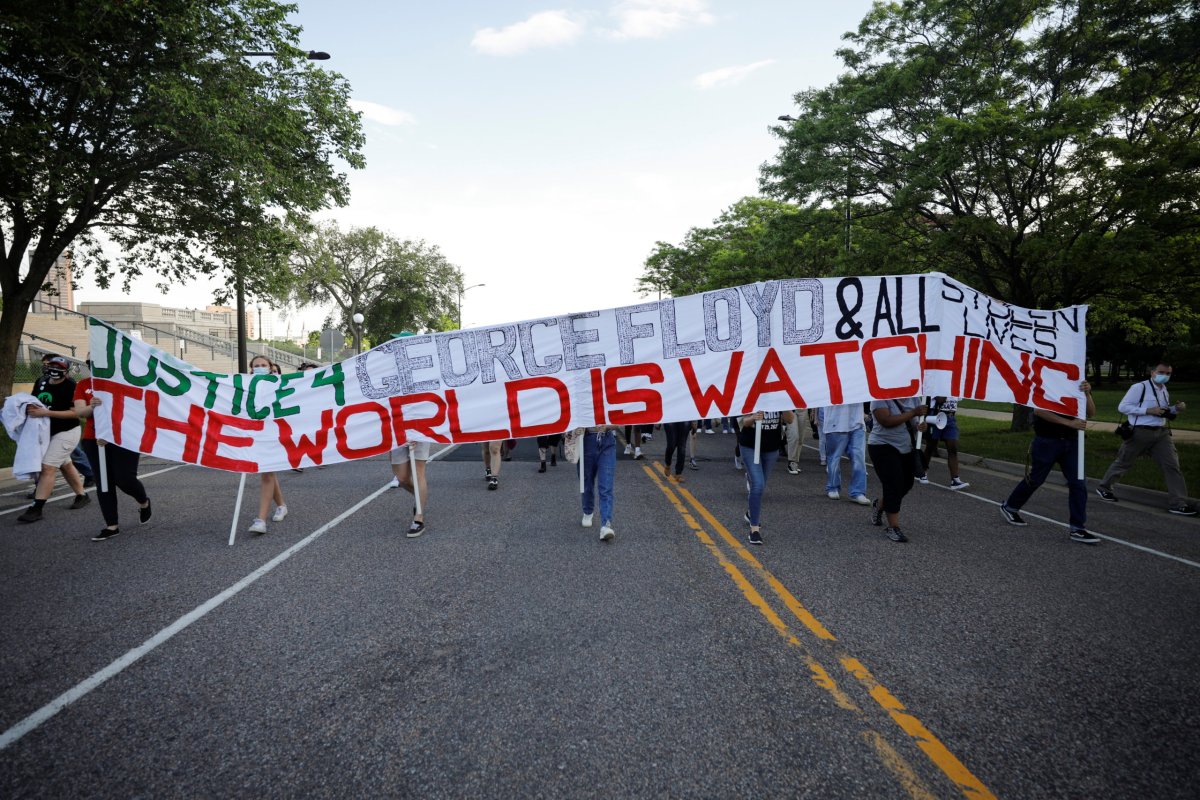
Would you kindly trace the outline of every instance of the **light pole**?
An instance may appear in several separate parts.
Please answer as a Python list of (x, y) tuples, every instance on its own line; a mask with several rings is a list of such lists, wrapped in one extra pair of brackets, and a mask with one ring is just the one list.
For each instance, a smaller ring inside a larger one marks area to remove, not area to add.
[[(242, 266), (239, 262), (234, 268), (235, 274), (236, 308), (237, 368), (239, 373), (248, 373), (246, 318), (244, 284)], [(309, 50), (305, 57), (310, 60), (327, 60), (331, 57), (329, 53)], [(242, 56), (252, 56), (275, 57), (279, 55), (274, 51), (255, 51), (253, 52), (243, 52)], [(261, 309), (260, 311), (260, 335), (261, 333)]]
[[(852, 199), (850, 166), (851, 166), (849, 147), (847, 147), (846, 154), (847, 159), (846, 170), (846, 205), (844, 221), (845, 248), (847, 257), (849, 257), (851, 252), (851, 214), (852, 210), (851, 203)], [(777, 118), (780, 121), (794, 123), (800, 121), (789, 115), (782, 115)]]
[(465, 287), (460, 287), (458, 295), (457, 321), (460, 329), (463, 327), (462, 315), (462, 308), (463, 296), (468, 290), (486, 286), (485, 282)]
[(361, 329), (360, 327), (364, 320), (364, 316), (360, 313), (356, 313), (351, 317), (354, 324), (355, 336), (354, 348), (356, 357), (361, 353)]

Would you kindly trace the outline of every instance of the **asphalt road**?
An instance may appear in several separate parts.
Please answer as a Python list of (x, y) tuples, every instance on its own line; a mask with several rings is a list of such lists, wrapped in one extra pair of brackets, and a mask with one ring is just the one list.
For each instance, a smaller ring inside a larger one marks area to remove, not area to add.
[(431, 463), (427, 533), (405, 539), (412, 498), (392, 488), (384, 460), (358, 462), (282, 476), (291, 514), (262, 537), (243, 532), (252, 515), (245, 507), (235, 547), (227, 546), (237, 478), (197, 468), (144, 463), (155, 518), (139, 527), (133, 501), (122, 499), (123, 534), (105, 543), (88, 540), (101, 523), (96, 504), (74, 512), (53, 501), (41, 523), (18, 524), (19, 487), (0, 488), (0, 789), (1, 797), (817, 797), (1192, 798), (1199, 784), (1200, 522), (1126, 504), (1090, 503), (1090, 527), (1106, 539), (1094, 548), (1068, 541), (1064, 490), (1047, 486), (1028, 504), (1029, 528), (1008, 527), (995, 506), (1016, 479), (976, 469), (963, 470), (972, 487), (952, 494), (943, 464), (905, 500), (906, 545), (890, 543), (862, 507), (825, 498), (823, 474), (809, 449), (798, 477), (779, 466), (768, 482), (762, 548), (744, 544), (744, 483), (728, 457), (732, 436), (700, 436), (701, 465), (681, 488), (665, 484), (649, 461), (618, 463), (615, 541), (579, 526), (576, 472), (570, 464), (537, 475), (528, 441), (502, 469), (499, 491), (487, 492), (475, 445)]

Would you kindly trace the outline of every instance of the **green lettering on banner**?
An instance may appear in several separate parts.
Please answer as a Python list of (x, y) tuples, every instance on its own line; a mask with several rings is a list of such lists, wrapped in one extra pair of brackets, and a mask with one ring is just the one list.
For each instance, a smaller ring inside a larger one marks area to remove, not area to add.
[(234, 392), (232, 401), (231, 414), (236, 415), (241, 414), (241, 407), (244, 390), (242, 384), (242, 374), (234, 374), (233, 377)]
[(275, 394), (275, 400), (272, 406), (272, 410), (273, 418), (280, 418), (296, 414), (300, 412), (300, 406), (283, 407), (280, 402), (285, 398), (295, 393), (296, 389), (288, 386), (288, 383), (294, 380), (303, 378), (305, 373), (289, 373), (281, 376), (280, 385)]
[(94, 357), (91, 372), (93, 377), (107, 379), (113, 377), (116, 371), (116, 363), (115, 354), (117, 331), (93, 318), (89, 318), (89, 323), (93, 326), (105, 327), (107, 337), (105, 348), (105, 366), (100, 366), (96, 363)]
[[(312, 384), (313, 388), (324, 386), (333, 386), (335, 391), (335, 404), (340, 407), (345, 405), (344, 378), (344, 374), (340, 363), (335, 363), (330, 367), (319, 371), (315, 376)], [(326, 373), (331, 370), (332, 372), (327, 378)]]
[(185, 394), (190, 390), (192, 383), (190, 378), (181, 370), (164, 361), (160, 363), (161, 371), (174, 378), (177, 382), (174, 386), (164, 383), (163, 378), (159, 378), (157, 385), (161, 392), (170, 396), (180, 396)]
[(251, 419), (258, 420), (264, 419), (270, 415), (271, 409), (269, 405), (260, 409), (255, 406), (255, 394), (258, 386), (261, 382), (266, 381), (272, 383), (276, 382), (277, 376), (270, 374), (255, 375), (251, 378), (247, 394), (246, 405), (247, 414)]
[(204, 403), (204, 407), (209, 410), (214, 408), (218, 386), (219, 386), (218, 379), (229, 377), (225, 374), (214, 373), (203, 371), (195, 370), (190, 373), (196, 377), (204, 379), (208, 381), (208, 389)]
[(121, 369), (124, 379), (129, 385), (140, 387), (146, 387), (155, 381), (157, 373), (158, 359), (151, 355), (147, 361), (147, 374), (139, 376), (133, 374), (131, 370), (132, 340), (124, 337), (122, 343)]

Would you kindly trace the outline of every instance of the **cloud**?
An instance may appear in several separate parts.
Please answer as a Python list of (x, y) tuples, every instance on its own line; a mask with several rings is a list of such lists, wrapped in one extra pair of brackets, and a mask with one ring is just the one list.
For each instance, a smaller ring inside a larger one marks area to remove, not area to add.
[(709, 25), (716, 19), (707, 10), (705, 0), (623, 0), (610, 12), (618, 19), (618, 28), (611, 34), (616, 38), (626, 39), (659, 38), (675, 30), (693, 25)]
[(362, 114), (365, 119), (386, 126), (401, 126), (415, 123), (415, 117), (409, 113), (380, 104), (362, 100), (350, 99), (349, 104), (352, 109)]
[(734, 85), (742, 81), (753, 72), (775, 63), (773, 59), (766, 59), (749, 64), (722, 68), (700, 74), (693, 81), (694, 85), (702, 89)]
[(572, 18), (565, 10), (552, 10), (535, 13), (524, 21), (512, 24), (500, 29), (484, 28), (476, 32), (471, 43), (473, 48), (486, 55), (505, 56), (514, 55), (536, 48), (569, 44), (581, 36), (585, 27), (582, 22)]

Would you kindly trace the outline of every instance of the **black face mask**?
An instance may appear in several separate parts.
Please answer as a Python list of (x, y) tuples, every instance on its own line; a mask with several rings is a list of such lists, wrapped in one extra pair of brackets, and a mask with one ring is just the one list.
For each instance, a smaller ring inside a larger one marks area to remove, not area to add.
[(59, 369), (46, 368), (42, 374), (49, 379), (61, 379), (66, 377), (67, 371)]

